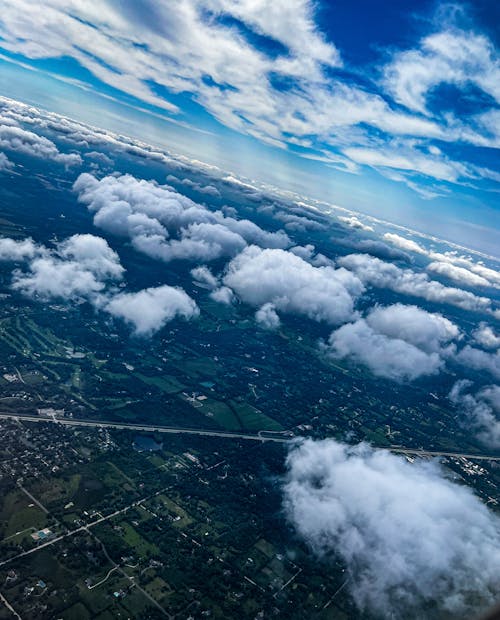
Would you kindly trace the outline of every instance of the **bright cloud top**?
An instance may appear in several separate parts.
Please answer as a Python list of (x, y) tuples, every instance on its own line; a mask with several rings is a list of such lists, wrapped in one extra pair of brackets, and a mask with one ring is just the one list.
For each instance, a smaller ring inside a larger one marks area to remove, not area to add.
[(365, 284), (380, 288), (386, 288), (402, 294), (422, 298), (440, 304), (447, 304), (467, 310), (480, 312), (495, 313), (493, 309), (489, 298), (476, 295), (460, 288), (448, 287), (434, 280), (430, 280), (427, 274), (409, 269), (403, 269), (395, 265), (365, 254), (353, 254), (339, 258), (337, 262), (357, 275)]
[(323, 321), (329, 324), (338, 324), (351, 319), (354, 315), (354, 300), (363, 292), (364, 287), (358, 278), (345, 269), (335, 269), (330, 266), (315, 267), (294, 253), (279, 249), (264, 249), (254, 246), (249, 246), (229, 263), (223, 279), (224, 284), (233, 290), (241, 300), (255, 307), (260, 307), (270, 303), (258, 316), (270, 318), (271, 311), (300, 314), (316, 321)]
[(326, 354), (338, 359), (351, 359), (366, 366), (376, 375), (395, 380), (414, 380), (422, 376), (437, 374), (445, 365), (443, 357), (447, 352), (446, 348), (449, 342), (458, 337), (459, 333), (457, 326), (439, 314), (430, 313), (415, 306), (405, 306), (400, 303), (383, 308), (375, 308), (363, 319), (344, 325), (332, 333), (325, 348)]
[(150, 336), (176, 317), (189, 319), (198, 317), (199, 310), (196, 304), (183, 289), (166, 285), (134, 292), (118, 292), (116, 284), (123, 280), (124, 270), (118, 255), (103, 238), (88, 234), (76, 234), (50, 248), (34, 243), (32, 239), (18, 241), (8, 238), (0, 238), (0, 261), (10, 262), (19, 265), (13, 270), (11, 288), (26, 296), (41, 301), (59, 300), (64, 301), (87, 301), (99, 311), (103, 311), (132, 325), (136, 334), (142, 336)]
[(149, 181), (139, 180), (130, 175), (116, 176), (107, 176), (99, 180), (87, 173), (82, 173), (73, 186), (80, 199), (94, 214), (95, 225), (109, 232), (130, 238), (135, 248), (151, 257), (167, 262), (176, 259), (209, 261), (225, 256), (233, 256), (245, 248), (248, 243), (255, 243), (264, 247), (281, 248), (290, 245), (290, 240), (285, 232), (268, 232), (246, 219), (238, 220), (219, 211), (212, 211), (165, 186)]
[(165, 285), (155, 288), (150, 288), (134, 293), (122, 293), (114, 296), (105, 306), (105, 310), (114, 316), (121, 318), (133, 326), (137, 335), (149, 336), (177, 316), (187, 319), (196, 318), (199, 314), (199, 310), (195, 302), (180, 288)]
[[(446, 611), (459, 618), (478, 614), (478, 608), (492, 605), (496, 600), (500, 577), (500, 522), (468, 488), (450, 481), (436, 463), (418, 462), (411, 464), (387, 451), (375, 450), (364, 444), (352, 447), (330, 440), (319, 441), (307, 440), (292, 447), (287, 460), (288, 471), (284, 485), (284, 501), (288, 517), (304, 540), (322, 557), (337, 553), (347, 565), (350, 577), (348, 585), (358, 606), (384, 616), (430, 618)], [(426, 603), (436, 601), (440, 609), (425, 607)]]

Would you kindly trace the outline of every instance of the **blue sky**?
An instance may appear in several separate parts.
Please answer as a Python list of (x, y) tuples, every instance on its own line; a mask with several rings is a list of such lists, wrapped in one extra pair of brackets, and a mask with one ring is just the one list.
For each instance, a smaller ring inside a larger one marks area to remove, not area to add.
[(244, 176), (384, 218), (494, 253), (498, 234), (500, 111), (499, 9), (496, 1), (471, 3), (401, 2), (280, 0), (106, 0), (90, 3), (84, 0), (49, 0), (34, 4), (26, 0), (5, 0), (0, 18), (0, 93), (100, 126), (119, 131), (217, 165)]

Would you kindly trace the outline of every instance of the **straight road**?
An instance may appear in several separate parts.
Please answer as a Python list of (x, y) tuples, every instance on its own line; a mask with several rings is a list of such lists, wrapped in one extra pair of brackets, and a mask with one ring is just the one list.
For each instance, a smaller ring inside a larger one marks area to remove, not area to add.
[[(147, 432), (153, 432), (175, 434), (187, 434), (201, 436), (216, 437), (286, 444), (299, 437), (285, 436), (269, 431), (260, 431), (256, 434), (231, 432), (219, 430), (195, 429), (179, 427), (158, 426), (139, 424), (127, 424), (107, 421), (52, 417), (48, 418), (37, 416), (0, 413), (0, 419), (13, 419), (19, 421), (57, 423), (67, 426), (80, 427), (106, 428)], [(438, 451), (413, 448), (406, 448), (399, 446), (373, 446), (381, 449), (385, 449), (395, 453), (409, 455), (436, 457), (442, 456), (447, 457), (464, 458), (472, 460), (481, 460), (500, 461), (500, 455), (475, 454), (447, 451)]]

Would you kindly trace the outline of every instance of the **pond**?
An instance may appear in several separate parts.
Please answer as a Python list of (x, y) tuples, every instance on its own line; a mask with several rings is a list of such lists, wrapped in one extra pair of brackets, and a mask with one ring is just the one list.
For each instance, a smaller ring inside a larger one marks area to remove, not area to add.
[(163, 442), (159, 443), (155, 441), (152, 437), (143, 435), (135, 435), (132, 445), (134, 449), (139, 452), (152, 451), (152, 452), (161, 450), (163, 447)]

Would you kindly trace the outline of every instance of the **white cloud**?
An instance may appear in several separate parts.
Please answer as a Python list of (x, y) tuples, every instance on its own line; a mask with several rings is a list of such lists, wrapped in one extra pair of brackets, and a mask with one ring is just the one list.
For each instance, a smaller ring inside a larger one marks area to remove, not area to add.
[(458, 327), (448, 319), (437, 313), (430, 313), (414, 305), (395, 304), (387, 307), (377, 307), (370, 312), (367, 318), (368, 324), (375, 330), (392, 338), (399, 338), (416, 346), (427, 352), (440, 352), (444, 343), (457, 339), (460, 334)]
[[(473, 169), (460, 162), (450, 160), (443, 156), (427, 155), (416, 149), (412, 143), (404, 143), (375, 149), (366, 147), (348, 147), (343, 149), (344, 154), (357, 163), (377, 168), (386, 168), (412, 172), (427, 176), (441, 181), (456, 182), (461, 178), (476, 177)], [(397, 180), (407, 181), (405, 177), (401, 177)]]
[[(479, 262), (475, 261), (471, 257), (460, 256), (453, 252), (442, 253), (434, 252), (429, 252), (428, 254), (431, 259), (438, 262), (453, 264), (477, 275), (484, 279), (488, 286), (500, 288), (500, 272)], [(471, 279), (470, 275), (464, 274), (464, 277)]]
[(414, 241), (393, 233), (384, 233), (383, 238), (398, 248), (427, 256), (433, 261), (427, 266), (427, 270), (442, 275), (459, 283), (464, 283), (470, 286), (488, 286), (500, 288), (500, 273), (494, 269), (487, 267), (480, 262), (474, 261), (471, 257), (460, 256), (453, 252), (442, 253), (431, 250), (428, 250), (421, 245)]
[(474, 340), (481, 346), (487, 349), (496, 349), (500, 348), (500, 336), (495, 333), (491, 326), (483, 322), (481, 322), (478, 327), (473, 334)]
[(32, 258), (36, 255), (40, 253), (41, 249), (37, 246), (31, 238), (29, 238), (19, 241), (9, 238), (0, 238), (0, 261), (8, 261), (17, 262)]
[(148, 288), (135, 293), (123, 293), (116, 295), (104, 306), (104, 310), (114, 316), (122, 319), (133, 326), (137, 335), (148, 336), (160, 329), (168, 322), (177, 317), (181, 317), (188, 320), (199, 316), (199, 310), (193, 299), (182, 289), (165, 285), (155, 288)]
[(370, 232), (374, 230), (371, 226), (364, 224), (358, 217), (354, 216), (338, 216), (338, 220), (352, 228), (358, 229)]
[(455, 357), (456, 361), (467, 367), (480, 371), (484, 370), (488, 372), (497, 379), (500, 379), (500, 350), (498, 350), (494, 353), (489, 353), (479, 349), (466, 345), (463, 349), (458, 352)]
[(117, 253), (108, 245), (107, 241), (100, 237), (89, 234), (76, 234), (58, 244), (57, 250), (60, 257), (67, 261), (74, 261), (81, 267), (88, 270), (102, 278), (120, 279), (123, 275), (124, 269), (121, 265)]
[(258, 324), (266, 329), (273, 330), (277, 329), (280, 325), (280, 319), (276, 311), (275, 306), (271, 303), (266, 303), (258, 309), (255, 314), (255, 318)]
[(399, 248), (405, 251), (409, 251), (421, 254), (426, 254), (427, 252), (423, 247), (414, 241), (400, 236), (394, 233), (385, 233), (383, 236), (384, 239)]
[(190, 272), (195, 282), (201, 285), (205, 288), (212, 290), (218, 287), (219, 281), (206, 266), (200, 266), (191, 270)]
[(342, 326), (331, 334), (324, 352), (333, 357), (340, 359), (348, 358), (366, 366), (376, 375), (395, 380), (414, 380), (420, 377), (438, 373), (444, 365), (442, 357), (449, 342), (457, 338), (459, 334), (457, 326), (439, 314), (429, 313), (415, 306), (407, 306), (397, 304), (383, 308), (377, 307), (370, 312), (366, 318)]
[(352, 447), (329, 440), (318, 441), (306, 440), (293, 446), (287, 460), (288, 471), (284, 486), (284, 502), (288, 517), (299, 533), (318, 555), (326, 558), (332, 553), (340, 556), (347, 565), (349, 578), (348, 586), (359, 608), (381, 617), (412, 617), (426, 619), (448, 613), (455, 617), (471, 617), (496, 602), (500, 569), (500, 526), (498, 518), (483, 505), (470, 489), (452, 482), (435, 462), (418, 461), (412, 464), (386, 451), (375, 450), (364, 444)]
[[(169, 99), (169, 94), (188, 93), (213, 116), (226, 126), (278, 147), (297, 144), (315, 148), (304, 153), (351, 172), (357, 170), (356, 161), (378, 166), (394, 165), (394, 156), (389, 148), (382, 162), (373, 162), (373, 127), (382, 144), (390, 135), (447, 139), (450, 134), (448, 123), (411, 112), (398, 110), (383, 97), (331, 73), (330, 68), (343, 65), (338, 50), (321, 32), (315, 20), (316, 5), (310, 0), (277, 0), (271, 3), (260, 0), (185, 0), (173, 11), (166, 5), (148, 0), (139, 5), (131, 0), (122, 1), (119, 7), (111, 0), (103, 0), (98, 9), (80, 0), (73, 2), (70, 10), (65, 0), (47, 0), (42, 7), (35, 7), (27, 0), (5, 0), (0, 20), (0, 32), (3, 48), (32, 59), (64, 57), (72, 58), (107, 85), (175, 114), (180, 111)], [(437, 174), (439, 178), (455, 179), (460, 163), (450, 162), (435, 150), (426, 158), (406, 139), (403, 170)], [(482, 125), (477, 121), (473, 131), (461, 126), (452, 133), (455, 138), (477, 140), (488, 132), (486, 116)], [(255, 44), (255, 39), (263, 36), (273, 40), (274, 53), (266, 53), (266, 48)], [(343, 145), (369, 150), (352, 152), (353, 161), (337, 151)], [(395, 60), (386, 75), (398, 75)], [(399, 100), (401, 88), (395, 87), (393, 91)], [(393, 76), (391, 85), (399, 80)]]
[(460, 284), (473, 287), (478, 286), (483, 287), (487, 287), (491, 286), (490, 282), (485, 278), (466, 269), (450, 263), (446, 262), (433, 261), (427, 266), (427, 270), (452, 280)]
[(500, 448), (500, 421), (498, 417), (500, 414), (500, 387), (496, 385), (486, 386), (474, 395), (466, 392), (472, 386), (472, 382), (467, 380), (459, 380), (454, 385), (449, 395), (449, 397), (453, 404), (461, 408), (467, 419), (467, 425), (471, 427), (475, 432), (478, 439), (491, 448)]
[(481, 312), (494, 313), (491, 307), (491, 299), (478, 296), (468, 291), (453, 287), (447, 287), (436, 281), (429, 279), (426, 273), (418, 273), (409, 269), (402, 269), (392, 264), (368, 255), (358, 254), (351, 254), (336, 260), (339, 264), (352, 271), (366, 284), (381, 288), (386, 288), (407, 295), (423, 298), (431, 302), (456, 306), (465, 310)]
[(249, 243), (256, 243), (265, 247), (287, 247), (291, 241), (283, 231), (267, 232), (249, 220), (240, 220), (227, 216), (221, 211), (212, 211), (165, 186), (159, 185), (151, 181), (139, 180), (130, 175), (116, 176), (107, 176), (99, 180), (87, 173), (80, 175), (73, 186), (80, 199), (94, 214), (94, 224), (112, 233), (129, 237), (136, 249), (150, 256), (167, 262), (176, 259), (209, 261), (224, 256), (234, 256)]
[(500, 104), (500, 68), (497, 52), (492, 43), (485, 36), (471, 32), (450, 29), (424, 37), (418, 49), (397, 53), (392, 61), (385, 69), (385, 86), (396, 100), (412, 110), (427, 113), (427, 97), (433, 88), (442, 83), (453, 84), (462, 89), (469, 84), (473, 84), (495, 99)]
[(66, 166), (80, 165), (82, 160), (79, 154), (72, 153), (68, 154), (60, 152), (55, 144), (47, 138), (13, 125), (7, 124), (2, 124), (4, 120), (0, 120), (0, 147), (6, 150), (20, 153), (38, 158), (51, 160), (62, 164)]
[(293, 253), (278, 249), (261, 249), (255, 246), (250, 246), (232, 260), (227, 267), (227, 272), (223, 279), (225, 285), (233, 289), (241, 300), (253, 306), (259, 307), (271, 302), (278, 311), (283, 312), (301, 314), (317, 321), (324, 321), (331, 324), (339, 324), (354, 317), (354, 300), (364, 289), (359, 279), (346, 270), (333, 268), (329, 266), (315, 267)]
[(230, 305), (234, 303), (235, 299), (233, 291), (229, 288), (225, 286), (221, 286), (210, 293), (210, 297), (215, 301), (226, 305)]
[(117, 254), (112, 250), (104, 239), (87, 234), (83, 235), (75, 235), (58, 244), (53, 252), (43, 248), (33, 248), (31, 240), (24, 241), (24, 245), (17, 245), (16, 250), (24, 254), (24, 258), (31, 259), (27, 269), (16, 269), (13, 274), (12, 288), (27, 296), (43, 299), (58, 298), (63, 299), (92, 298), (105, 289), (109, 281), (121, 280), (124, 271)]
[(0, 171), (7, 171), (11, 170), (15, 167), (14, 166), (13, 162), (10, 161), (5, 153), (0, 152)]

